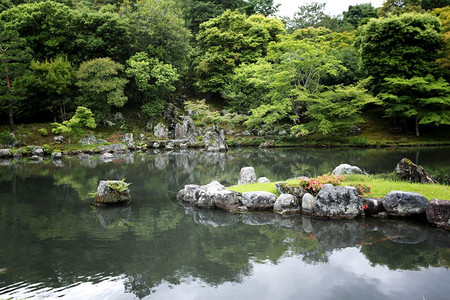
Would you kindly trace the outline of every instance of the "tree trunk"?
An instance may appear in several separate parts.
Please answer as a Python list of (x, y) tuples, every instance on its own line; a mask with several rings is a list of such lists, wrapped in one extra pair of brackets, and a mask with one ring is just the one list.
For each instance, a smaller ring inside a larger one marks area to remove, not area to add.
[(11, 133), (14, 133), (15, 128), (14, 130), (13, 111), (13, 103), (11, 93), (12, 95), (11, 83), (9, 73), (8, 62), (6, 56), (6, 50), (8, 49), (0, 49), (3, 53), (5, 69), (7, 83), (8, 93), (7, 91), (8, 96), (9, 108), (8, 121), (9, 119), (9, 125)]
[(419, 129), (419, 121), (417, 116), (415, 119), (415, 124), (416, 136), (418, 137), (420, 136)]

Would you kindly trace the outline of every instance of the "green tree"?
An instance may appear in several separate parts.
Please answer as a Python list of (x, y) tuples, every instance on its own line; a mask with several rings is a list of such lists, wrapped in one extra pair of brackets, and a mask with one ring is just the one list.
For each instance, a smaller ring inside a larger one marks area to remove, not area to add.
[(96, 123), (93, 114), (91, 110), (85, 107), (79, 106), (76, 111), (74, 116), (70, 120), (59, 123), (52, 123), (53, 128), (52, 131), (55, 134), (63, 134), (67, 135), (69, 146), (71, 141), (71, 137), (74, 135), (83, 134), (85, 128), (90, 128), (92, 129), (96, 127)]
[(415, 12), (419, 13), (423, 11), (421, 4), (422, 0), (385, 0), (382, 6), (378, 10), (377, 14), (381, 17), (386, 17), (390, 15), (400, 15), (404, 13)]
[(74, 80), (74, 71), (70, 62), (66, 59), (58, 56), (57, 58), (43, 61), (45, 62), (32, 61), (30, 67), (30, 72), (23, 78), (24, 84), (28, 90), (28, 97), (37, 97), (41, 99), (46, 99), (45, 102), (40, 102), (39, 106), (59, 116), (62, 120), (66, 120), (66, 105), (70, 100), (72, 91), (71, 91)]
[(398, 117), (406, 119), (414, 119), (416, 136), (420, 136), (419, 125), (433, 124), (436, 125), (450, 125), (450, 84), (442, 78), (435, 79), (433, 76), (429, 75), (423, 77), (401, 78), (402, 77), (386, 78), (385, 81), (386, 93), (380, 94), (380, 96), (384, 101), (386, 108), (386, 114), (390, 117)]
[(253, 15), (247, 18), (245, 15), (236, 11), (232, 12), (228, 10), (218, 17), (211, 19), (200, 26), (200, 31), (197, 37), (196, 60), (196, 70), (199, 77), (197, 83), (201, 90), (207, 92), (220, 92), (233, 74), (233, 70), (242, 63), (251, 63), (255, 62), (266, 54), (269, 43), (278, 40), (278, 35), (284, 33), (283, 23), (277, 19), (263, 17), (262, 15)]
[(301, 133), (303, 135), (314, 130), (326, 135), (338, 132), (345, 132), (353, 125), (357, 125), (363, 121), (361, 114), (363, 108), (370, 104), (382, 104), (379, 100), (368, 93), (367, 90), (360, 86), (335, 86), (323, 92), (312, 95), (307, 99), (307, 109), (306, 116), (309, 121), (305, 125), (293, 126), (290, 131), (294, 134)]
[(443, 38), (442, 36), (443, 47), (442, 52), (440, 56), (437, 61), (439, 65), (444, 72), (448, 81), (450, 78), (450, 6), (446, 6), (448, 7), (438, 8), (432, 11), (431, 14), (439, 18), (442, 24)]
[(373, 78), (373, 91), (376, 93), (380, 92), (385, 78), (390, 77), (398, 77), (411, 78), (415, 76), (422, 76), (425, 74), (431, 74), (434, 72), (436, 59), (439, 58), (439, 53), (441, 46), (441, 23), (437, 18), (428, 14), (422, 14), (411, 13), (398, 16), (392, 16), (387, 18), (377, 19), (372, 19), (365, 25), (360, 28), (357, 38), (356, 44), (359, 49), (363, 70)]
[(78, 98), (78, 102), (82, 105), (92, 109), (95, 114), (97, 119), (104, 119), (112, 106), (117, 107), (121, 107), (127, 102), (127, 98), (124, 94), (124, 88), (128, 81), (125, 79), (119, 76), (124, 67), (120, 64), (108, 58), (96, 58), (82, 63), (76, 73), (76, 84), (79, 88), (81, 94)]
[(17, 106), (17, 102), (21, 99), (20, 91), (21, 89), (20, 84), (15, 84), (21, 80), (18, 79), (25, 73), (27, 65), (31, 59), (31, 50), (26, 45), (24, 39), (20, 37), (18, 32), (0, 20), (0, 47), (2, 68), (0, 68), (1, 80), (1, 85), (0, 89), (1, 93), (0, 97), (2, 109), (8, 111), (8, 119), (10, 131), (14, 133), (14, 111)]
[(298, 7), (299, 11), (294, 13), (294, 18), (286, 20), (288, 31), (291, 32), (297, 29), (303, 28), (314, 27), (326, 27), (335, 30), (339, 29), (341, 27), (342, 23), (340, 19), (331, 16), (325, 12), (326, 3), (312, 2)]
[(175, 84), (178, 81), (179, 77), (176, 69), (169, 64), (165, 64), (154, 58), (150, 59), (145, 52), (138, 52), (127, 61), (127, 68), (125, 72), (129, 77), (133, 78), (138, 90), (142, 93), (143, 110), (148, 116), (152, 118), (162, 113), (165, 102), (169, 101), (176, 89)]
[(442, 8), (448, 6), (450, 6), (450, 0), (422, 0), (421, 3), (421, 7), (426, 10), (432, 10), (438, 8)]
[(377, 16), (377, 12), (375, 8), (373, 7), (371, 3), (367, 3), (365, 4), (349, 5), (348, 10), (343, 12), (343, 23), (349, 24), (355, 29), (363, 22), (371, 18), (376, 18)]

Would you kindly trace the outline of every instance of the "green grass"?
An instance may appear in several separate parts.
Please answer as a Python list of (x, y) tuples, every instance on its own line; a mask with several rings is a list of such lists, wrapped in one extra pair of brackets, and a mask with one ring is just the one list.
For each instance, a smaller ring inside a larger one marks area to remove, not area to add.
[[(411, 183), (404, 181), (383, 178), (379, 175), (346, 175), (347, 180), (342, 182), (341, 186), (351, 186), (352, 184), (365, 183), (372, 186), (372, 193), (367, 197), (383, 198), (385, 195), (394, 190), (418, 193), (424, 196), (429, 200), (433, 199), (450, 200), (450, 186), (437, 184), (429, 184)], [(238, 185), (229, 187), (227, 189), (241, 193), (253, 191), (265, 191), (277, 194), (277, 191), (275, 186), (276, 182), (272, 182), (270, 183), (258, 183)], [(289, 180), (288, 183), (296, 183), (296, 180)]]
[(372, 186), (372, 193), (368, 196), (376, 198), (381, 198), (390, 192), (394, 190), (412, 192), (421, 194), (429, 200), (433, 199), (450, 200), (450, 186), (437, 184), (429, 184), (411, 183), (404, 181), (382, 178), (378, 175), (349, 175), (345, 177), (348, 178), (340, 185), (345, 186), (362, 182)]

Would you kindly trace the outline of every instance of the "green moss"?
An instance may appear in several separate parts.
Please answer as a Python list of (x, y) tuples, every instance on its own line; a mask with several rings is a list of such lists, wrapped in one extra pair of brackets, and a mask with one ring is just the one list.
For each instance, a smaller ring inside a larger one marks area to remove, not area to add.
[(265, 191), (277, 194), (277, 191), (275, 186), (276, 182), (271, 182), (269, 183), (257, 183), (247, 184), (237, 185), (229, 187), (227, 188), (230, 190), (242, 193), (246, 192), (259, 191)]

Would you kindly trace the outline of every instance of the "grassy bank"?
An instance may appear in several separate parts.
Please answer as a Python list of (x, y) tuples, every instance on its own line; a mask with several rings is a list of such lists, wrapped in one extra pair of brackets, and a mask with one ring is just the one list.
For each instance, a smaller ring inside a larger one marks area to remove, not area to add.
[[(371, 194), (367, 195), (368, 197), (383, 198), (385, 195), (394, 190), (412, 192), (421, 194), (429, 200), (433, 199), (450, 200), (450, 186), (438, 184), (429, 184), (411, 183), (390, 178), (383, 178), (382, 175), (348, 175), (345, 180), (339, 185), (344, 186), (351, 186), (355, 184), (364, 183), (372, 187)], [(265, 191), (277, 194), (275, 183), (255, 183), (253, 184), (249, 184), (233, 186), (229, 187), (228, 189), (239, 192), (260, 191)], [(296, 180), (291, 180), (287, 183), (295, 184)]]

